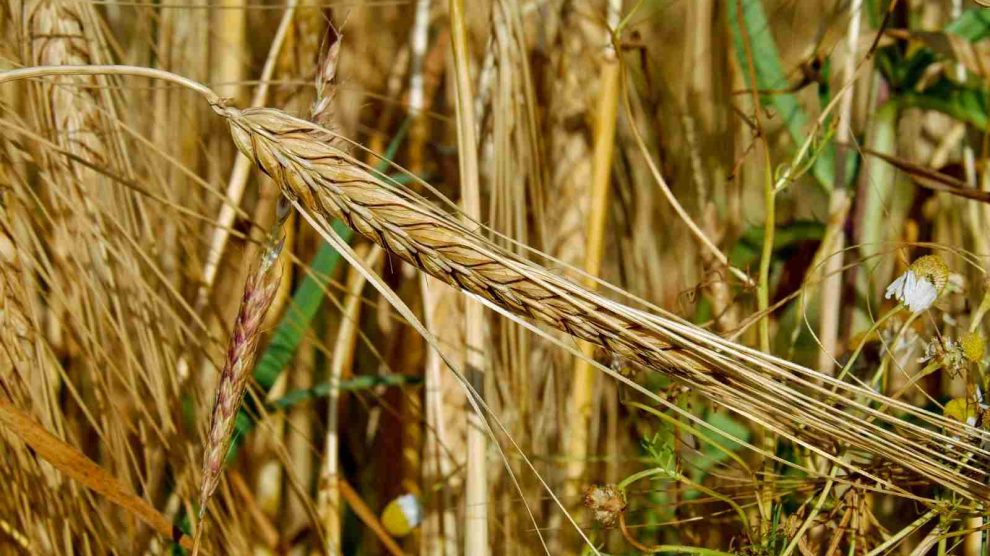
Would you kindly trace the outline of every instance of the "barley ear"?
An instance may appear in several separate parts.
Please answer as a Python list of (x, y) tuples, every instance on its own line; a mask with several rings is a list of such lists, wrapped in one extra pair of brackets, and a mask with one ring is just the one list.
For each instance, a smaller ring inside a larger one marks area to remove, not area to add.
[(279, 225), (269, 238), (245, 283), (241, 302), (228, 345), (225, 363), (221, 373), (211, 417), (208, 438), (203, 460), (199, 515), (200, 521), (204, 517), (209, 499), (218, 485), (225, 457), (230, 445), (236, 415), (241, 404), (251, 372), (261, 331), (260, 327), (273, 300), (279, 284), (280, 272), (277, 262), (283, 243)]

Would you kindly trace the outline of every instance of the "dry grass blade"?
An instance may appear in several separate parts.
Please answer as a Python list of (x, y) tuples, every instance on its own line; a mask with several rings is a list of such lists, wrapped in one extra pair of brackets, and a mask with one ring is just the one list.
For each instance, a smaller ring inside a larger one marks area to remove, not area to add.
[[(625, 359), (665, 373), (693, 387), (713, 401), (745, 415), (837, 462), (823, 447), (823, 437), (881, 457), (974, 499), (990, 499), (990, 491), (981, 479), (980, 463), (990, 455), (953, 435), (980, 439), (985, 433), (885, 397), (870, 390), (841, 383), (809, 369), (740, 346), (698, 328), (620, 305), (491, 244), (428, 204), (390, 186), (330, 143), (337, 137), (327, 130), (274, 109), (240, 109), (217, 107), (228, 120), (236, 145), (277, 182), (287, 196), (324, 218), (341, 218), (358, 232), (431, 275), (515, 313), (588, 340)], [(870, 408), (869, 401), (889, 404), (947, 432), (942, 434)]]
[(13, 434), (26, 444), (39, 456), (67, 476), (80, 483), (132, 514), (160, 534), (169, 538), (177, 539), (183, 547), (191, 548), (192, 540), (173, 527), (171, 522), (146, 501), (135, 494), (114, 476), (95, 463), (78, 450), (52, 435), (29, 417), (25, 415), (4, 398), (0, 397), (0, 421), (5, 429)]
[[(475, 116), (471, 81), (468, 70), (470, 56), (467, 45), (467, 33), (463, 0), (449, 0), (448, 7), (451, 18), (451, 37), (456, 85), (456, 106), (459, 162), (461, 181), (461, 194), (464, 214), (467, 219), (479, 219), (481, 215), (481, 204)], [(465, 527), (464, 552), (484, 556), (490, 553), (488, 531), (488, 487), (486, 456), (486, 437), (480, 422), (481, 416), (472, 412), (466, 416), (469, 423), (467, 434), (467, 455), (465, 474)], [(483, 308), (479, 304), (468, 302), (465, 307), (465, 336), (467, 355), (468, 379), (478, 386), (482, 399), (487, 395), (484, 378), (488, 365)]]
[(899, 158), (870, 149), (862, 149), (863, 153), (883, 160), (909, 175), (919, 186), (937, 192), (946, 192), (964, 198), (975, 200), (984, 203), (990, 203), (990, 192), (983, 191), (969, 187), (966, 182), (932, 169), (921, 166)]

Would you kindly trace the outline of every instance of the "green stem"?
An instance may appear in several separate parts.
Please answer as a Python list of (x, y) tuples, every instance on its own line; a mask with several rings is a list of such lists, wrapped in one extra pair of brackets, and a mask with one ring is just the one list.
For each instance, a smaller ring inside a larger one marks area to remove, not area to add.
[(668, 470), (658, 467), (641, 471), (627, 477), (617, 484), (617, 488), (624, 493), (628, 486), (640, 480), (651, 477), (655, 475), (662, 475), (669, 476)]
[[(770, 353), (769, 318), (768, 310), (769, 306), (769, 276), (773, 252), (775, 236), (775, 198), (774, 183), (769, 173), (765, 179), (764, 190), (765, 217), (764, 228), (764, 238), (759, 266), (757, 299), (758, 303), (758, 309), (761, 314), (759, 329), (760, 349), (765, 353)], [(768, 171), (770, 167), (769, 155), (766, 162)]]
[(885, 374), (890, 362), (893, 357), (893, 349), (901, 340), (906, 331), (908, 330), (920, 313), (913, 313), (899, 329), (892, 342), (888, 355), (883, 357), (874, 376), (871, 380), (871, 386), (875, 389), (879, 389), (879, 384)]
[[(760, 317), (759, 326), (759, 335), (760, 349), (765, 353), (771, 353), (769, 326), (769, 277), (775, 238), (775, 189), (771, 173), (771, 164), (769, 154), (769, 149), (765, 149), (766, 155), (766, 176), (764, 186), (764, 201), (765, 209), (764, 238), (759, 267), (757, 298)], [(763, 477), (762, 486), (757, 494), (758, 507), (760, 511), (761, 523), (761, 535), (768, 532), (768, 523), (773, 511), (772, 507), (774, 498), (775, 484), (774, 476), (775, 468), (772, 456), (776, 453), (777, 443), (777, 435), (764, 429), (762, 447), (771, 457), (764, 458), (762, 465)]]
[(627, 477), (617, 484), (617, 488), (624, 493), (628, 486), (640, 480), (659, 475), (681, 482), (689, 488), (697, 490), (702, 493), (727, 504), (738, 514), (748, 537), (751, 531), (747, 515), (743, 509), (733, 500), (711, 489), (693, 481), (677, 471), (672, 471), (661, 467), (657, 467), (641, 471)]
[(876, 320), (858, 344), (856, 348), (838, 376), (837, 380), (841, 381), (849, 372), (868, 341), (870, 336), (880, 328), (884, 323), (903, 309), (904, 305), (899, 305)]

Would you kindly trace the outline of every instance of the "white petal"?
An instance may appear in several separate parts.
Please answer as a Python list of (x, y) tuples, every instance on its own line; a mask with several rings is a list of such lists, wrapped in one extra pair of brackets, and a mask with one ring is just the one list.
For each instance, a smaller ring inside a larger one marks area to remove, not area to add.
[(937, 298), (938, 293), (934, 285), (930, 283), (927, 279), (918, 279), (911, 291), (905, 291), (905, 297), (904, 301), (913, 312), (917, 313), (925, 310), (929, 308)]
[(905, 280), (906, 275), (911, 273), (909, 270), (908, 272), (897, 277), (888, 287), (885, 294), (885, 299), (895, 298), (899, 300), (902, 299)]
[(907, 271), (905, 274), (905, 280), (902, 292), (903, 298), (906, 299), (912, 297), (920, 281), (916, 274), (912, 271)]
[(397, 498), (397, 502), (408, 522), (411, 528), (419, 525), (422, 520), (423, 516), (422, 508), (417, 498), (411, 494), (406, 494)]

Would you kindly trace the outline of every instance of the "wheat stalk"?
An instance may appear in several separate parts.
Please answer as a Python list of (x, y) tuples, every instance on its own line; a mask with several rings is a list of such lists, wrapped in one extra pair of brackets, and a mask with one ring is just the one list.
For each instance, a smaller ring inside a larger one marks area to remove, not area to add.
[[(959, 438), (987, 436), (981, 432), (868, 390), (840, 382), (811, 370), (735, 344), (689, 324), (639, 311), (612, 301), (499, 248), (425, 202), (394, 188), (331, 143), (339, 139), (330, 131), (272, 108), (241, 110), (217, 104), (216, 110), (228, 119), (235, 144), (280, 186), (284, 194), (321, 217), (343, 219), (356, 231), (429, 274), (511, 312), (557, 328), (643, 366), (663, 372), (697, 389), (712, 401), (739, 412), (847, 467), (823, 448), (826, 439), (874, 454), (974, 499), (990, 499), (979, 464), (990, 455)], [(947, 429), (944, 435), (867, 407), (869, 401), (886, 403), (930, 425)]]

